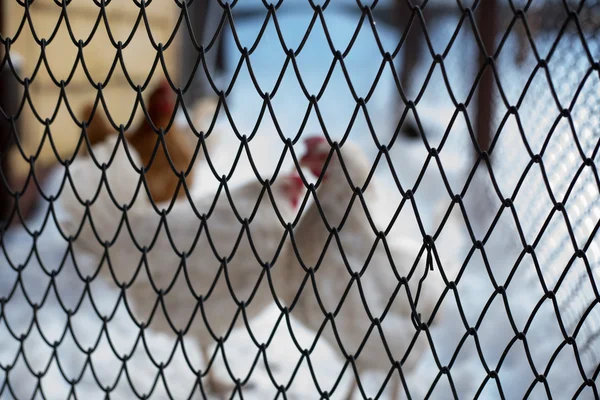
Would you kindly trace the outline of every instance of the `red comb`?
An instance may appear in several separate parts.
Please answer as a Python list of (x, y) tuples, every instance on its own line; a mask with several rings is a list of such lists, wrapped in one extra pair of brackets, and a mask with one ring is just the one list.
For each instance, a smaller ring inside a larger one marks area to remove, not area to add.
[(307, 151), (312, 151), (317, 147), (324, 142), (326, 142), (326, 139), (322, 136), (313, 136), (305, 139), (304, 142), (307, 148)]

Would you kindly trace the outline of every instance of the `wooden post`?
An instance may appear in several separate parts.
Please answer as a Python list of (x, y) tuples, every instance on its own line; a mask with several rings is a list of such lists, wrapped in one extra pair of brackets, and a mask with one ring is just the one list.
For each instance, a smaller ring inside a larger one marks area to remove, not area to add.
[[(476, 125), (476, 133), (478, 144), (482, 151), (488, 151), (492, 138), (491, 123), (493, 115), (493, 104), (492, 106), (494, 78), (491, 66), (487, 66), (479, 85)], [(477, 24), (480, 35), (488, 55), (493, 55), (495, 48), (495, 39), (497, 32), (497, 17), (498, 9), (497, 0), (482, 1), (479, 7), (487, 6), (484, 10), (478, 9), (478, 13)], [(480, 63), (484, 63), (486, 60), (485, 54), (480, 53)]]

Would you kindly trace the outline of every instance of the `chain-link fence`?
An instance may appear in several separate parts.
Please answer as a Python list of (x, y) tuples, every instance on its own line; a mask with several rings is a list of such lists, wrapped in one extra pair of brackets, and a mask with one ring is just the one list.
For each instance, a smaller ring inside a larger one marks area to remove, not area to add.
[(600, 3), (593, 1), (428, 1), (322, 2), (285, 0), (277, 3), (204, 1), (82, 2), (7, 0), (2, 5), (1, 139), (3, 212), (0, 271), (0, 399), (120, 398), (333, 398), (599, 398), (596, 381), (600, 366), (597, 273), (600, 181), (596, 169), (600, 120)]
[[(530, 82), (519, 109), (521, 128), (527, 142), (517, 138), (509, 144), (506, 140), (499, 146), (498, 159), (503, 183), (523, 181), (514, 205), (522, 229), (519, 240), (535, 246), (535, 262), (539, 265), (540, 273), (531, 268), (530, 277), (535, 283), (543, 278), (544, 290), (553, 291), (556, 296), (557, 318), (566, 338), (576, 338), (572, 345), (582, 369), (595, 376), (599, 357), (593, 343), (597, 338), (598, 322), (595, 281), (599, 252), (596, 234), (598, 218), (597, 172), (595, 168), (599, 127), (598, 66), (597, 61), (600, 54), (598, 21), (600, 6), (596, 1), (569, 4), (577, 14), (577, 18), (561, 9), (562, 2), (547, 6), (556, 10), (545, 16), (539, 15), (531, 20), (537, 31), (535, 35), (537, 50), (545, 61)], [(532, 155), (539, 154), (541, 159), (522, 153), (521, 142), (528, 146)], [(537, 63), (531, 53), (522, 63)]]

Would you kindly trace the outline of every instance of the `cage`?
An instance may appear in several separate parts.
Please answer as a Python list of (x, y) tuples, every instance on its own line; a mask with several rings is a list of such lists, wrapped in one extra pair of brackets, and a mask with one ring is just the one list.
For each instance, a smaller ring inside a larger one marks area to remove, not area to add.
[(299, 399), (598, 398), (598, 242), (600, 180), (596, 168), (600, 114), (599, 2), (593, 1), (434, 0), (226, 2), (219, 0), (128, 1), (0, 0), (0, 136), (2, 224), (0, 234), (0, 399), (129, 398), (177, 399), (202, 398)]

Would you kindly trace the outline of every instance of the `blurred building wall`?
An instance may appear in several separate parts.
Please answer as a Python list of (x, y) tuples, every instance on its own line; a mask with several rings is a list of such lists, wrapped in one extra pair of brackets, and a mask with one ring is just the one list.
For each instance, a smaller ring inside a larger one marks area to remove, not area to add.
[[(149, 36), (157, 43), (166, 43), (173, 33), (180, 11), (173, 1), (154, 1), (146, 9), (147, 20), (151, 28), (149, 34), (143, 17), (139, 19), (140, 10), (133, 1), (111, 1), (106, 6), (106, 21), (101, 15), (100, 8), (91, 1), (72, 1), (66, 8), (66, 19), (61, 6), (56, 5), (53, 0), (37, 0), (29, 6), (30, 20), (22, 24), (26, 10), (15, 1), (5, 1), (6, 22), (2, 35), (13, 40), (10, 53), (19, 54), (23, 60), (20, 77), (30, 79), (28, 92), (33, 107), (27, 103), (20, 118), (22, 144), (27, 155), (36, 155), (42, 141), (46, 127), (43, 121), (48, 120), (53, 143), (60, 158), (71, 157), (81, 133), (63, 100), (56, 112), (61, 90), (56, 82), (65, 81), (65, 90), (71, 110), (77, 118), (82, 118), (82, 108), (94, 100), (98, 93), (89, 82), (105, 82), (118, 54), (116, 43), (123, 42), (122, 63), (118, 61), (103, 92), (110, 114), (117, 124), (127, 124), (131, 116), (136, 95), (126, 77), (130, 78), (134, 85), (143, 85), (150, 74), (157, 54)], [(177, 80), (179, 59), (178, 45), (180, 33), (164, 53), (165, 62), (170, 76)], [(46, 168), (56, 162), (56, 156), (47, 137), (36, 162), (36, 168)], [(29, 167), (21, 155), (13, 151), (10, 158), (11, 173), (21, 177), (28, 175)], [(77, 44), (80, 39), (85, 44), (94, 28), (94, 36), (83, 49), (83, 62), (80, 58), (74, 70), (79, 50)], [(159, 62), (152, 76), (151, 86), (165, 76)], [(46, 43), (44, 52), (40, 43), (44, 38)], [(136, 119), (141, 118), (142, 114), (138, 108)], [(89, 72), (89, 78), (84, 71), (83, 63)], [(137, 29), (132, 33), (138, 19)]]

